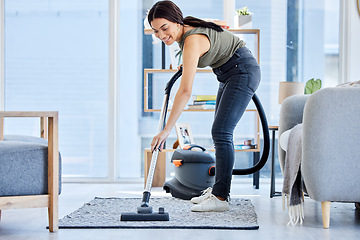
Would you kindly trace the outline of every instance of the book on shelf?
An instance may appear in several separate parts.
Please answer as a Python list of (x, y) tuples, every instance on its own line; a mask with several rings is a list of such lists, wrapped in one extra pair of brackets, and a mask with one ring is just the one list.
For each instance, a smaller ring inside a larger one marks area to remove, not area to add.
[(190, 105), (188, 106), (188, 110), (202, 110), (215, 109), (215, 105), (211, 104), (203, 104), (199, 105), (193, 104), (195, 105)]
[(248, 145), (240, 144), (236, 144), (235, 146), (234, 144), (234, 149), (237, 150), (253, 149), (255, 149), (258, 147), (255, 145)]
[(212, 100), (200, 101), (202, 100), (198, 101), (197, 100), (193, 101), (193, 104), (196, 105), (206, 105), (204, 104), (210, 105), (214, 105), (216, 104), (216, 100)]
[(217, 96), (215, 95), (193, 95), (192, 98), (193, 101), (215, 101)]
[(194, 95), (192, 96), (193, 104), (189, 104), (188, 109), (191, 110), (202, 110), (215, 109), (216, 101), (216, 95)]

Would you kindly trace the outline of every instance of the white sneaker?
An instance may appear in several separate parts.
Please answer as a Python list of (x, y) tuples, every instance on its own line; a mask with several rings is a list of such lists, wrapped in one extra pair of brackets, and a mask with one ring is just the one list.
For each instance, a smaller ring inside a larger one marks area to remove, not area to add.
[(195, 204), (197, 204), (208, 198), (212, 193), (212, 188), (210, 187), (206, 188), (208, 189), (203, 190), (201, 195), (198, 197), (193, 197), (190, 201)]
[(228, 211), (229, 209), (229, 203), (226, 201), (222, 201), (218, 199), (215, 195), (211, 194), (210, 196), (199, 204), (195, 205), (191, 207), (191, 211), (196, 212), (219, 212)]

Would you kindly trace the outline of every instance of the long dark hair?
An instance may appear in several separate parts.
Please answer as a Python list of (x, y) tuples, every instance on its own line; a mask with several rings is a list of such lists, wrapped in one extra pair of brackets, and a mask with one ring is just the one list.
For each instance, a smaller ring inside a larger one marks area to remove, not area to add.
[(182, 25), (187, 25), (195, 27), (201, 27), (210, 28), (215, 30), (219, 32), (222, 32), (223, 30), (220, 26), (214, 23), (205, 21), (194, 17), (188, 16), (184, 18), (182, 12), (178, 6), (171, 1), (167, 0), (163, 1), (160, 1), (154, 4), (153, 6), (150, 10), (148, 14), (148, 21), (150, 25), (154, 18), (162, 18), (166, 19), (171, 22), (178, 23)]

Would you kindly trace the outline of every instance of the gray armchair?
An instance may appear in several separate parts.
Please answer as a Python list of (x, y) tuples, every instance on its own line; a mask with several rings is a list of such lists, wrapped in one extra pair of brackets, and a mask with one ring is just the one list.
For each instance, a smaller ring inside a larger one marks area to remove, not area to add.
[[(324, 88), (310, 95), (302, 96), (298, 95), (287, 98), (282, 104), (281, 108), (279, 126), (279, 137), (285, 131), (290, 129), (299, 123), (303, 123), (302, 148), (301, 171), (306, 191), (310, 198), (322, 203), (323, 224), (324, 228), (328, 228), (330, 220), (330, 202), (360, 202), (360, 192), (359, 188), (360, 178), (360, 150), (359, 146), (360, 134), (360, 88), (352, 87), (336, 87), (334, 88)], [(279, 145), (279, 159), (282, 172), (284, 168), (285, 153)]]
[[(58, 196), (61, 184), (60, 175), (59, 163), (60, 159), (58, 149), (58, 112), (6, 112), (0, 111), (0, 220), (2, 210), (17, 208), (31, 208), (44, 207), (48, 208), (49, 220), (49, 231), (54, 232), (58, 230)], [(41, 126), (40, 134), (42, 138), (19, 136), (4, 136), (3, 133), (4, 118), (11, 118), (14, 117), (35, 117), (40, 118)]]

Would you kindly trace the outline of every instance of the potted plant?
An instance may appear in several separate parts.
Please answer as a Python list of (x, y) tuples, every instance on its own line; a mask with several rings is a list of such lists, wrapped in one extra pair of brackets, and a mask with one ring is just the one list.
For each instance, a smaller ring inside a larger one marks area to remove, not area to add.
[(252, 28), (252, 15), (253, 13), (249, 11), (247, 6), (244, 7), (236, 10), (236, 14), (235, 21), (237, 20), (237, 24), (234, 25), (239, 27), (237, 28)]
[(309, 80), (306, 83), (304, 93), (307, 94), (311, 94), (320, 89), (321, 89), (322, 83), (320, 79), (316, 79), (316, 80), (313, 78)]

